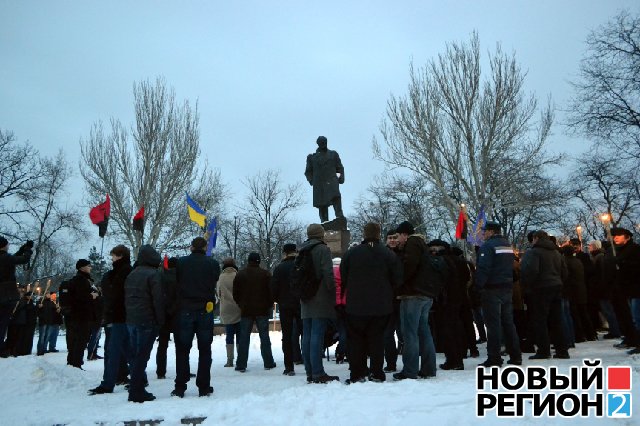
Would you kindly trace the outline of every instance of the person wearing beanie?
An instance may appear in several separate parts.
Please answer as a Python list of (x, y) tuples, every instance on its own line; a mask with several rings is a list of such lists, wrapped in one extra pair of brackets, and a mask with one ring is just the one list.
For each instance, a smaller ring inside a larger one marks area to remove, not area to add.
[(290, 277), (293, 270), (297, 252), (297, 248), (295, 244), (290, 243), (283, 246), (283, 260), (275, 267), (271, 281), (271, 290), (274, 301), (278, 304), (282, 336), (282, 348), (285, 368), (282, 374), (290, 376), (295, 375), (294, 367), (295, 361), (301, 359), (300, 338), (300, 333), (302, 329), (302, 321), (300, 315), (300, 301), (291, 294), (290, 287)]
[(191, 254), (178, 259), (176, 269), (175, 323), (174, 334), (176, 342), (176, 372), (175, 387), (171, 394), (180, 398), (184, 397), (190, 377), (189, 355), (193, 343), (194, 335), (197, 339), (198, 355), (198, 365), (196, 375), (196, 385), (198, 389), (199, 396), (205, 397), (210, 395), (213, 391), (211, 384), (211, 370), (212, 358), (211, 345), (213, 341), (213, 333), (214, 319), (213, 306), (215, 301), (216, 287), (220, 274), (220, 264), (210, 256), (206, 256), (207, 240), (202, 237), (192, 239), (190, 246)]
[(613, 227), (611, 231), (615, 253), (613, 260), (616, 266), (612, 300), (622, 333), (626, 337), (617, 347), (630, 349), (627, 353), (631, 355), (640, 354), (640, 246), (633, 241), (633, 234), (630, 230), (620, 227)]
[(260, 266), (261, 259), (259, 253), (250, 253), (248, 257), (248, 263), (246, 267), (238, 272), (233, 283), (233, 298), (240, 308), (241, 313), (238, 349), (238, 355), (235, 370), (242, 373), (246, 373), (251, 332), (255, 323), (260, 339), (260, 346), (264, 369), (269, 370), (276, 367), (271, 348), (271, 343), (269, 335), (269, 320), (273, 304), (273, 300), (270, 288), (271, 274)]
[(105, 351), (103, 379), (99, 386), (88, 391), (89, 395), (112, 393), (116, 383), (126, 379), (128, 370), (127, 364), (128, 344), (128, 334), (126, 322), (125, 293), (125, 280), (132, 270), (130, 256), (130, 249), (123, 245), (117, 245), (110, 252), (112, 263), (112, 269), (103, 276), (101, 284), (104, 299), (103, 312), (103, 320), (105, 332)]
[(9, 241), (5, 238), (0, 236), (0, 357), (5, 357), (9, 356), (6, 346), (6, 338), (12, 312), (20, 298), (17, 286), (15, 273), (16, 265), (21, 265), (28, 264), (30, 260), (32, 252), (30, 247), (26, 244), (14, 255), (9, 254)]
[(227, 360), (224, 367), (234, 367), (234, 346), (238, 343), (241, 312), (239, 307), (233, 298), (233, 283), (238, 270), (235, 259), (226, 257), (223, 261), (222, 271), (217, 284), (217, 294), (220, 306), (220, 317), (221, 321), (225, 326)]
[(392, 375), (394, 380), (399, 380), (436, 377), (436, 358), (435, 347), (428, 322), (430, 312), (434, 299), (437, 295), (424, 286), (429, 283), (422, 276), (421, 269), (422, 262), (429, 250), (423, 236), (416, 234), (413, 226), (410, 222), (406, 221), (399, 224), (397, 229), (398, 239), (398, 246), (402, 254), (403, 274), (403, 282), (397, 294), (400, 301), (400, 315), (402, 331), (404, 342), (402, 354), (403, 370)]
[[(346, 294), (346, 318), (349, 353), (350, 378), (347, 383), (366, 381), (382, 382), (386, 380), (384, 369), (384, 332), (393, 310), (394, 289), (402, 285), (401, 269), (396, 255), (384, 246), (380, 240), (380, 225), (376, 223), (367, 223), (363, 228), (364, 241), (360, 245), (350, 249), (344, 255), (340, 265), (341, 287), (342, 294)], [(371, 364), (367, 366), (368, 356)]]
[(84, 350), (89, 342), (91, 330), (90, 323), (93, 317), (92, 305), (94, 299), (98, 298), (98, 293), (92, 291), (91, 262), (85, 259), (79, 259), (76, 263), (77, 274), (70, 280), (68, 288), (68, 296), (69, 312), (66, 322), (69, 346), (68, 349), (67, 364), (77, 368), (82, 368), (84, 355)]
[(333, 205), (336, 218), (344, 218), (339, 187), (345, 181), (344, 168), (337, 152), (332, 150), (327, 150), (327, 138), (323, 136), (319, 136), (316, 141), (318, 146), (316, 152), (307, 156), (305, 175), (306, 179), (313, 188), (313, 206), (319, 209), (320, 222), (324, 222), (328, 221), (328, 209), (330, 205)]
[(302, 343), (302, 353), (308, 383), (325, 383), (340, 379), (336, 376), (330, 376), (325, 372), (322, 361), (324, 346), (324, 335), (330, 321), (334, 323), (336, 319), (335, 304), (335, 282), (333, 273), (331, 251), (324, 242), (324, 228), (319, 224), (312, 224), (307, 227), (307, 239), (299, 249), (299, 256), (310, 255), (312, 260), (315, 277), (320, 281), (316, 294), (309, 300), (301, 301), (301, 316), (303, 324)]

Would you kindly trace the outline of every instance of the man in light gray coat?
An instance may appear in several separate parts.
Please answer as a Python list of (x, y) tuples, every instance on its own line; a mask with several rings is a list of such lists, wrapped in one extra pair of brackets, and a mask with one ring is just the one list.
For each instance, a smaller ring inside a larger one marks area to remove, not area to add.
[(301, 303), (301, 316), (303, 325), (302, 353), (308, 382), (319, 383), (325, 383), (340, 379), (336, 376), (328, 376), (324, 370), (322, 361), (324, 346), (324, 335), (329, 321), (335, 321), (336, 317), (335, 308), (335, 284), (330, 250), (324, 242), (324, 228), (319, 224), (310, 224), (307, 229), (308, 240), (303, 243), (299, 251), (300, 254), (310, 249), (316, 278), (320, 281), (317, 293), (309, 300)]

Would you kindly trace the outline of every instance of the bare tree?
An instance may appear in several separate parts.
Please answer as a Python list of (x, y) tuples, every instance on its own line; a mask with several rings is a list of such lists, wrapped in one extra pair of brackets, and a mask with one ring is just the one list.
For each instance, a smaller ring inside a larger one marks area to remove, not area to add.
[(380, 126), (382, 141), (373, 140), (374, 154), (381, 160), (392, 166), (405, 168), (423, 178), (446, 213), (451, 224), (455, 224), (460, 202), (475, 208), (485, 204), (490, 217), (501, 209), (513, 210), (536, 206), (537, 199), (528, 197), (527, 191), (520, 189), (530, 185), (529, 176), (533, 166), (542, 172), (547, 166), (557, 164), (562, 157), (547, 155), (543, 149), (554, 117), (550, 105), (543, 108), (536, 124), (534, 117), (538, 109), (535, 95), (525, 96), (523, 87), (525, 74), (518, 65), (514, 55), (504, 54), (498, 44), (494, 53), (489, 55), (489, 74), (482, 79), (479, 38), (474, 32), (468, 44), (448, 44), (445, 52), (419, 70), (410, 65), (410, 82), (407, 95), (400, 97), (392, 96), (388, 102), (386, 116)]
[(594, 238), (601, 238), (603, 230), (600, 215), (605, 213), (610, 214), (612, 226), (626, 226), (633, 230), (640, 219), (640, 198), (637, 191), (640, 184), (640, 176), (637, 171), (631, 173), (624, 169), (619, 167), (619, 160), (606, 159), (600, 151), (584, 153), (578, 160), (576, 167), (570, 176), (568, 185), (573, 199), (577, 202), (574, 214), (576, 222), (581, 224), (587, 234)]
[[(199, 149), (199, 120), (197, 106), (193, 109), (188, 101), (178, 104), (173, 90), (168, 88), (163, 78), (158, 78), (155, 82), (145, 81), (134, 83), (134, 102), (136, 121), (129, 132), (117, 119), (111, 119), (111, 131), (107, 135), (101, 122), (95, 124), (87, 140), (81, 140), (82, 161), (80, 168), (92, 201), (102, 200), (106, 192), (110, 195), (112, 204), (111, 219), (116, 225), (115, 234), (129, 242), (135, 253), (143, 243), (154, 245), (159, 251), (173, 250), (185, 246), (187, 240), (198, 231), (188, 219), (185, 204), (185, 190), (206, 210), (215, 211), (221, 207), (224, 186), (219, 173), (210, 171), (205, 163), (198, 169)], [(146, 222), (144, 235), (132, 228), (131, 218), (142, 205), (145, 209)]]
[(585, 135), (590, 138), (595, 138), (634, 159), (640, 159), (640, 14), (622, 11), (610, 21), (590, 33), (586, 41), (587, 49), (581, 63), (579, 80), (573, 83), (575, 94), (570, 106), (570, 114), (568, 124), (572, 129)]
[(239, 228), (244, 231), (246, 242), (251, 251), (255, 251), (260, 254), (262, 262), (267, 269), (272, 269), (280, 258), (282, 245), (288, 242), (298, 242), (302, 233), (302, 225), (291, 219), (291, 215), (302, 205), (300, 183), (286, 185), (281, 182), (280, 172), (275, 170), (266, 170), (245, 178), (244, 184), (248, 190), (246, 200), (245, 213), (241, 218), (242, 223)]
[[(30, 198), (38, 182), (39, 160), (39, 154), (32, 146), (27, 143), (20, 144), (16, 142), (13, 132), (0, 130), (0, 175), (0, 218), (3, 222), (3, 233), (8, 233), (10, 228), (18, 228), (22, 225), (19, 216), (27, 211), (24, 205), (18, 203), (18, 199)], [(6, 234), (12, 237), (18, 236)]]

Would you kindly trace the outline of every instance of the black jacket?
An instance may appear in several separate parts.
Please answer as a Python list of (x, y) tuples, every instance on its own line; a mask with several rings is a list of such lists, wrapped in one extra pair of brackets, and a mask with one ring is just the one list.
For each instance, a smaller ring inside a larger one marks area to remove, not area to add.
[(42, 301), (42, 305), (38, 304), (38, 313), (39, 325), (52, 325), (59, 324), (59, 314), (57, 311), (57, 306), (50, 298), (46, 298)]
[(584, 267), (582, 261), (576, 256), (571, 247), (568, 247), (566, 251), (563, 251), (565, 258), (568, 273), (566, 278), (563, 283), (563, 297), (569, 300), (573, 304), (579, 305), (587, 303), (587, 291), (585, 281)]
[(103, 277), (101, 286), (104, 299), (103, 320), (103, 324), (122, 323), (126, 323), (125, 296), (124, 284), (127, 277), (132, 270), (129, 258), (122, 258), (113, 263), (113, 269), (107, 272)]
[(93, 306), (93, 301), (91, 281), (90, 275), (80, 271), (79, 270), (75, 276), (69, 282), (67, 299), (70, 311), (68, 316), (70, 320), (77, 322), (88, 322), (92, 321), (94, 317)]
[(421, 259), (424, 252), (429, 250), (423, 237), (417, 234), (414, 234), (409, 236), (401, 252), (403, 272), (403, 283), (397, 293), (401, 296), (413, 296), (421, 294), (416, 289), (416, 284), (420, 277), (418, 276)]
[(292, 255), (287, 257), (274, 269), (271, 281), (271, 291), (274, 301), (278, 303), (281, 309), (292, 309), (300, 312), (300, 300), (295, 298), (291, 293), (290, 288), (290, 277), (293, 270), (296, 256)]
[(377, 240), (366, 241), (348, 250), (343, 257), (340, 266), (341, 287), (343, 295), (346, 291), (346, 312), (351, 315), (366, 316), (379, 316), (391, 314), (393, 310), (394, 289), (402, 285), (402, 271), (396, 255)]
[(5, 251), (0, 251), (0, 304), (15, 304), (20, 298), (17, 288), (16, 282), (15, 269), (16, 265), (25, 264), (29, 262), (31, 256), (31, 252), (29, 249), (25, 249), (14, 255), (9, 254)]
[(461, 257), (451, 254), (445, 254), (444, 257), (448, 264), (450, 272), (449, 277), (443, 290), (442, 301), (445, 304), (468, 304), (467, 285), (471, 277), (471, 273), (466, 261)]
[(162, 288), (159, 266), (161, 261), (161, 256), (150, 245), (143, 245), (140, 249), (137, 261), (138, 266), (128, 275), (125, 281), (125, 297), (126, 319), (127, 324), (151, 326), (159, 327), (163, 325), (165, 321), (165, 309), (164, 292)]
[(249, 263), (246, 268), (238, 271), (234, 280), (233, 287), (233, 298), (240, 308), (242, 317), (265, 316), (269, 316), (273, 301), (270, 289), (270, 284), (271, 274), (266, 270), (259, 267), (259, 265)]
[(616, 276), (616, 284), (626, 297), (631, 298), (640, 298), (640, 246), (631, 240), (623, 246), (616, 246), (616, 254), (615, 261), (618, 268)]
[(216, 286), (220, 273), (220, 267), (217, 261), (210, 257), (206, 256), (204, 251), (194, 251), (189, 255), (179, 259), (177, 265), (177, 304), (180, 309), (187, 310), (205, 310), (207, 302), (215, 301)]
[(524, 255), (521, 262), (521, 283), (525, 293), (530, 293), (542, 288), (557, 287), (562, 285), (568, 274), (566, 263), (554, 243), (548, 239), (540, 239)]

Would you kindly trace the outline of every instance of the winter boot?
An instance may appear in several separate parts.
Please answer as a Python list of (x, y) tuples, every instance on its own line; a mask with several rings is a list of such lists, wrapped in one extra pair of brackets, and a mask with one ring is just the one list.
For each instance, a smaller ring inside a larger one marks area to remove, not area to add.
[(224, 367), (233, 367), (234, 365), (234, 344), (227, 344), (226, 347), (227, 357), (227, 361)]

